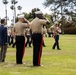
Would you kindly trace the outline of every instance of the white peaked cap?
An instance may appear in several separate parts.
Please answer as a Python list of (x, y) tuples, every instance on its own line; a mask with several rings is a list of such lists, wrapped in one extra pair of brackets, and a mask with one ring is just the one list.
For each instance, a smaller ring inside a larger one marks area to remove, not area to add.
[(24, 18), (24, 15), (22, 14), (17, 17), (19, 18)]
[(35, 14), (43, 14), (42, 11), (36, 11)]
[(54, 23), (55, 25), (59, 23), (57, 22)]

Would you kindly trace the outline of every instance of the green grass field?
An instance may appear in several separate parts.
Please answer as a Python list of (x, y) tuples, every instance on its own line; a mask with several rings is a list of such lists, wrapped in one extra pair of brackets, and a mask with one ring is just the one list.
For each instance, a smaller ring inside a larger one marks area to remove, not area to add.
[(46, 37), (44, 38), (46, 46), (47, 47), (43, 47), (43, 51), (41, 60), (41, 64), (44, 66), (38, 67), (33, 67), (32, 64), (32, 48), (27, 47), (25, 51), (25, 55), (23, 61), (25, 64), (21, 65), (16, 65), (15, 52), (16, 52), (15, 48), (13, 48), (9, 47), (6, 55), (6, 61), (4, 63), (0, 63), (0, 75), (76, 75), (76, 35), (60, 35), (60, 42), (59, 40), (60, 44), (61, 50), (52, 50), (52, 46), (54, 42), (54, 39), (52, 38), (48, 38)]

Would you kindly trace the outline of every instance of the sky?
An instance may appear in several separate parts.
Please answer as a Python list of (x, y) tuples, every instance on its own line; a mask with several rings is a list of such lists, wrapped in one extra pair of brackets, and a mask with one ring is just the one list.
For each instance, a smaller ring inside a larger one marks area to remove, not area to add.
[[(30, 11), (34, 8), (39, 8), (43, 13), (47, 13), (50, 14), (52, 12), (48, 9), (50, 8), (45, 8), (43, 5), (43, 4), (45, 0), (15, 0), (19, 2), (15, 5), (16, 9), (16, 14), (19, 14), (20, 12), (17, 8), (17, 6), (21, 6), (22, 8), (21, 12), (26, 12), (27, 13), (32, 12)], [(12, 9), (11, 11), (10, 7), (12, 4), (11, 5), (11, 0), (6, 0), (10, 3), (7, 4), (7, 15), (9, 19), (8, 24), (9, 26), (11, 24), (11, 20), (13, 16)], [(0, 18), (4, 18), (5, 16), (5, 5), (1, 2), (4, 0), (0, 0)]]

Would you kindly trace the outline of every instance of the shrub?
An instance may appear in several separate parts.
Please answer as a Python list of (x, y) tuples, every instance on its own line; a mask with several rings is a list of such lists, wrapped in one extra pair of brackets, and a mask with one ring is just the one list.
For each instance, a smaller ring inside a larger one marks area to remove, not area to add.
[(64, 33), (67, 34), (76, 34), (76, 27), (71, 27), (67, 28), (64, 28)]

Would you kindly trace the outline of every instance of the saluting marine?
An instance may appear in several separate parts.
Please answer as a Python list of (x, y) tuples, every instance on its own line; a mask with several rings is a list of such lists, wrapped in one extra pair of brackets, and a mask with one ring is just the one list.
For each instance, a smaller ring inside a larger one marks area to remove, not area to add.
[[(27, 27), (29, 27), (29, 23), (30, 24), (28, 20), (24, 18), (24, 15), (19, 15), (18, 17), (18, 21), (14, 26), (14, 31), (16, 39), (16, 63), (19, 64), (23, 64), (22, 60), (23, 58), (25, 46), (25, 40), (24, 33), (24, 29)], [(23, 23), (25, 21), (28, 23)]]
[(42, 29), (43, 25), (46, 25), (50, 23), (48, 19), (47, 21), (47, 19), (43, 17), (43, 13), (40, 11), (36, 11), (35, 14), (35, 19), (31, 22), (30, 26), (31, 32), (32, 30), (32, 34), (33, 48), (33, 66), (41, 66), (40, 61), (42, 53), (42, 42), (43, 44), (42, 37)]

